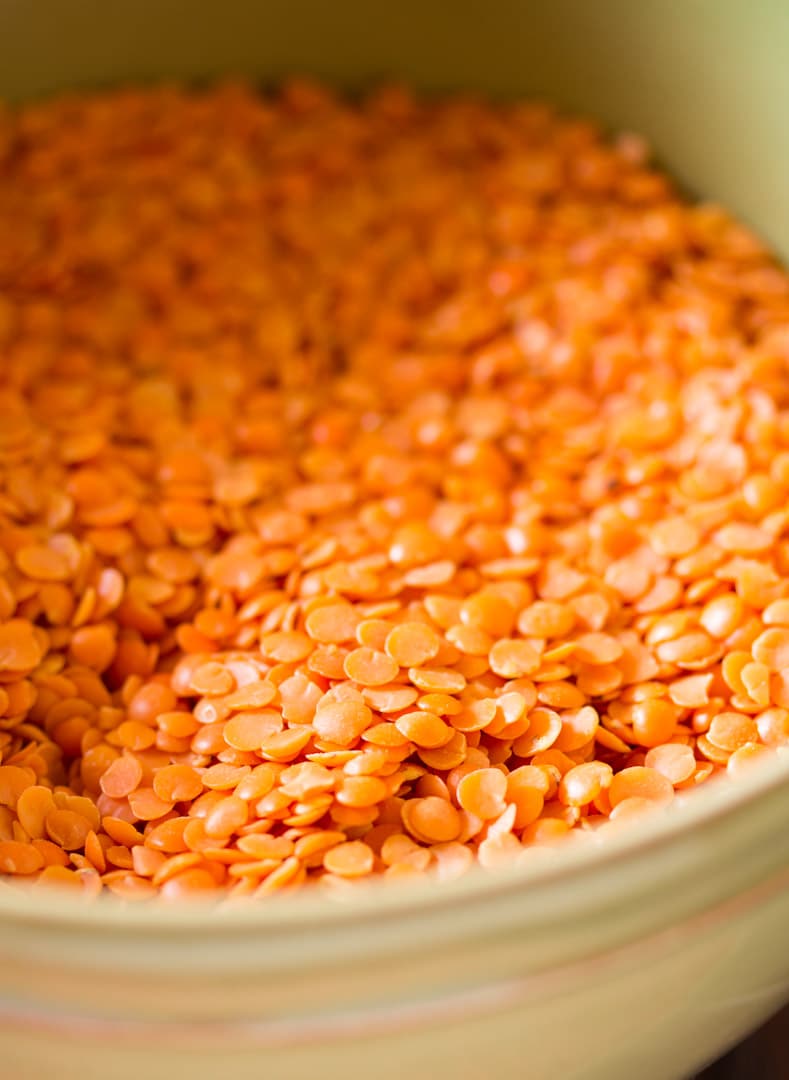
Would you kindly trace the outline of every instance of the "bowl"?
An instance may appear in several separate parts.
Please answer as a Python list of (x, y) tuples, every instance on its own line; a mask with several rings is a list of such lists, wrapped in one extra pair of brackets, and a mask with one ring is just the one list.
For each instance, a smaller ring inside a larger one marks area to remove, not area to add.
[[(310, 890), (254, 906), (124, 906), (112, 901), (85, 904), (65, 895), (0, 890), (0, 1057), (7, 1080), (167, 1077), (302, 1080), (320, 1073), (329, 1078), (500, 1080), (680, 1080), (731, 1045), (789, 997), (789, 760), (780, 756), (731, 784), (722, 783), (637, 825), (543, 851), (519, 868), (474, 872), (453, 883), (377, 884), (331, 899)], [(789, 132), (776, 105), (789, 91), (783, 44), (789, 32), (789, 8), (714, 0), (635, 5), (619, 0), (537, 2), (405, 0), (376, 10), (356, 0), (162, 1), (39, 0), (34, 6), (11, 2), (0, 7), (0, 92), (12, 99), (159, 76), (199, 80), (231, 72), (272, 81), (292, 71), (313, 73), (352, 89), (395, 75), (428, 90), (465, 89), (538, 96), (649, 136), (667, 167), (690, 189), (723, 202), (768, 237), (775, 248), (789, 253), (789, 206), (783, 181), (789, 156)]]
[(256, 906), (213, 908), (200, 905), (130, 907), (7, 890), (0, 895), (0, 1049), (9, 1080), (169, 1077), (305, 1080), (319, 1071), (327, 1077), (432, 1078), (447, 1074), (465, 1080), (499, 1077), (678, 1080), (733, 1044), (789, 997), (789, 831), (784, 827), (789, 801), (789, 761), (781, 757), (734, 784), (717, 784), (682, 808), (672, 808), (600, 840), (543, 850), (530, 867), (474, 873), (442, 885), (382, 883), (334, 900), (310, 891)]

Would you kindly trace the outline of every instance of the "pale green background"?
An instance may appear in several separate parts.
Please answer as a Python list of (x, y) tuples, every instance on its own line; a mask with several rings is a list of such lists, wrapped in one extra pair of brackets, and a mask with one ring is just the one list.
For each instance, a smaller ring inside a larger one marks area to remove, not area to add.
[(174, 76), (194, 78), (232, 71), (272, 80), (291, 71), (311, 72), (355, 88), (394, 74), (429, 89), (474, 87), (498, 93), (540, 95), (618, 126), (638, 129), (651, 136), (664, 162), (690, 189), (728, 204), (789, 255), (789, 0), (366, 0), (4, 0), (0, 0), (0, 95), (38, 95), (66, 86), (94, 86), (118, 81)]

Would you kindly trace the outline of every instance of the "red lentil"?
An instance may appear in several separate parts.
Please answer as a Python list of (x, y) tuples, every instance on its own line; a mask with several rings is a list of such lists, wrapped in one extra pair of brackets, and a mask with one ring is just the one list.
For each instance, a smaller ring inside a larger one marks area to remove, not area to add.
[(721, 210), (685, 203), (643, 157), (541, 107), (416, 101), (399, 88), (352, 105), (317, 87), (294, 84), (269, 101), (240, 84), (200, 91), (146, 89), (46, 103), (0, 113), (0, 142), (11, 147), (0, 182), (0, 874), (140, 900), (158, 894), (174, 901), (222, 889), (259, 898), (321, 878), (336, 887), (370, 875), (451, 877), (608, 821), (632, 821), (723, 770), (735, 777), (789, 744), (789, 575), (783, 536), (789, 490), (784, 379), (789, 280), (767, 253)]

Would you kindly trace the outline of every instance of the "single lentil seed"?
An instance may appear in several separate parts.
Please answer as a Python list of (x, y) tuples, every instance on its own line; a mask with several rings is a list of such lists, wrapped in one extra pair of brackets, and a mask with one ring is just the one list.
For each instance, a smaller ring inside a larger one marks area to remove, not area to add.
[(388, 634), (385, 640), (384, 648), (389, 657), (400, 667), (417, 667), (435, 658), (441, 646), (441, 637), (428, 625), (417, 622), (406, 622), (395, 626)]
[(323, 857), (323, 865), (326, 870), (341, 877), (347, 877), (352, 878), (366, 876), (372, 871), (374, 863), (374, 853), (368, 845), (360, 841), (349, 841), (330, 847)]
[(675, 785), (681, 784), (690, 779), (695, 772), (696, 762), (693, 751), (690, 746), (673, 743), (669, 743), (651, 748), (646, 755), (644, 763), (646, 767), (656, 770), (668, 779)]
[(403, 805), (403, 823), (408, 831), (417, 839), (429, 844), (448, 842), (457, 839), (461, 831), (461, 819), (455, 807), (446, 799), (436, 796), (429, 796), (424, 798), (410, 800)]
[(614, 808), (624, 801), (633, 798), (662, 803), (670, 801), (673, 796), (673, 787), (671, 781), (656, 769), (643, 766), (631, 766), (614, 775), (608, 791), (611, 806)]

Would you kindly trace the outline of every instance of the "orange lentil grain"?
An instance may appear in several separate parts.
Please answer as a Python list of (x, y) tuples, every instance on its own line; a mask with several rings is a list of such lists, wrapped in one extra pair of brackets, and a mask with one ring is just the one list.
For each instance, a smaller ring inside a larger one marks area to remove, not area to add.
[(141, 821), (150, 821), (155, 820), (163, 816), (173, 808), (173, 802), (163, 800), (157, 795), (152, 787), (139, 787), (128, 795), (129, 806), (137, 819)]
[(624, 798), (613, 807), (610, 813), (610, 821), (621, 823), (633, 820), (638, 820), (655, 811), (659, 803), (650, 797), (635, 795)]
[(397, 675), (399, 668), (398, 663), (385, 653), (368, 646), (363, 646), (350, 652), (344, 662), (344, 669), (347, 677), (364, 686), (380, 686), (391, 681)]
[(104, 816), (101, 822), (102, 829), (117, 843), (129, 847), (142, 843), (142, 835), (135, 829), (133, 825), (123, 820), (108, 816)]
[(467, 681), (466, 677), (458, 670), (443, 669), (409, 668), (408, 673), (409, 681), (425, 693), (443, 693), (448, 694), (461, 692), (465, 688)]
[(342, 701), (334, 701), (318, 708), (313, 723), (314, 729), (321, 738), (341, 746), (352, 745), (373, 723), (373, 711), (361, 701), (350, 699)]
[[(250, 765), (238, 765), (221, 761), (209, 767), (201, 774), (201, 781), (204, 787), (213, 792), (219, 792), (232, 789), (250, 774)], [(211, 800), (212, 796), (204, 795), (206, 802)]]
[(45, 866), (68, 866), (70, 862), (69, 855), (58, 845), (47, 839), (32, 839), (32, 845), (41, 855), (44, 861)]
[[(416, 688), (398, 684), (387, 684), (377, 688), (364, 687), (362, 691), (363, 700), (370, 708), (383, 715), (399, 712), (408, 708), (416, 702), (422, 709), (424, 698), (419, 699), (419, 694)], [(426, 705), (427, 709), (432, 705)]]
[(608, 664), (617, 661), (622, 657), (624, 650), (622, 645), (615, 637), (599, 632), (591, 632), (580, 636), (574, 640), (573, 656), (577, 659), (589, 664), (598, 665)]
[(375, 806), (388, 796), (388, 787), (382, 780), (374, 776), (349, 776), (343, 780), (337, 792), (337, 801), (345, 806), (360, 808)]
[(115, 759), (101, 777), (100, 786), (103, 793), (113, 799), (123, 799), (130, 795), (139, 785), (143, 777), (143, 769), (137, 758), (130, 754)]
[(52, 793), (49, 788), (37, 785), (33, 785), (23, 790), (17, 801), (16, 810), (18, 819), (28, 836), (34, 839), (46, 839), (46, 820), (49, 813), (56, 808)]
[(0, 841), (0, 872), (7, 874), (19, 874), (26, 875), (34, 873), (44, 867), (45, 861), (41, 853), (30, 844), (12, 840)]
[(646, 747), (653, 747), (668, 742), (673, 735), (680, 715), (679, 708), (671, 702), (661, 698), (653, 698), (633, 705), (630, 714), (630, 721), (634, 735), (639, 745)]
[(30, 768), (9, 764), (0, 766), (0, 806), (5, 806), (15, 809), (18, 805), (18, 801), (27, 788), (35, 783), (36, 775)]
[(217, 886), (214, 878), (210, 872), (198, 867), (184, 871), (164, 881), (160, 889), (160, 894), (163, 899), (173, 901), (182, 901), (201, 893), (214, 890)]
[(709, 762), (715, 765), (723, 766), (727, 765), (731, 752), (717, 745), (709, 740), (706, 734), (699, 734), (696, 740), (696, 750)]
[(586, 705), (579, 708), (564, 712), (561, 716), (561, 729), (552, 744), (557, 749), (564, 752), (570, 752), (578, 750), (594, 738), (599, 726), (599, 715), (593, 706)]
[(427, 869), (430, 862), (430, 851), (421, 846), (408, 836), (395, 830), (382, 841), (380, 852), (381, 859), (386, 866), (400, 865), (406, 863), (420, 870)]
[(466, 736), (457, 730), (443, 746), (435, 748), (418, 748), (418, 755), (421, 762), (429, 768), (444, 771), (455, 768), (465, 760), (468, 746)]
[(106, 624), (82, 627), (75, 631), (71, 639), (69, 651), (73, 660), (99, 672), (104, 672), (111, 664), (115, 656), (117, 647), (117, 640), (112, 628)]
[(235, 687), (235, 680), (230, 670), (222, 664), (216, 661), (209, 661), (192, 672), (190, 683), (190, 687), (196, 694), (213, 695), (221, 695), (230, 693)]
[(770, 671), (778, 671), (789, 666), (789, 628), (774, 626), (764, 630), (752, 644), (752, 654), (755, 661), (766, 666)]
[(789, 598), (782, 598), (774, 601), (767, 606), (762, 613), (762, 620), (765, 626), (774, 626), (789, 627)]
[(272, 709), (268, 710), (263, 709), (242, 712), (231, 718), (225, 725), (223, 731), (224, 740), (229, 746), (241, 751), (248, 751), (259, 750), (263, 745), (266, 737), (282, 731), (283, 721), (280, 713)]
[(696, 763), (693, 751), (690, 746), (674, 743), (668, 743), (651, 748), (645, 756), (645, 766), (655, 770), (663, 775), (675, 785), (683, 783), (692, 777), (695, 771)]
[(367, 618), (359, 622), (356, 629), (355, 637), (358, 644), (376, 651), (384, 651), (386, 640), (391, 630), (391, 624), (384, 618)]
[(360, 617), (355, 608), (349, 603), (330, 603), (312, 610), (305, 621), (305, 629), (310, 637), (323, 644), (338, 644), (348, 641), (354, 640), (356, 629), (360, 621)]
[(507, 788), (507, 779), (504, 773), (496, 769), (490, 768), (476, 770), (463, 777), (458, 785), (457, 792), (458, 802), (463, 809), (484, 820), (496, 817), (503, 811)]
[(457, 839), (461, 831), (461, 819), (455, 807), (448, 801), (435, 795), (411, 800), (403, 805), (403, 823), (406, 828), (416, 839), (426, 843), (447, 842)]
[(401, 715), (394, 724), (400, 732), (412, 743), (417, 747), (430, 749), (445, 745), (452, 737), (454, 730), (437, 715), (423, 710), (418, 710)]
[(492, 647), (489, 654), (491, 669), (498, 675), (507, 679), (514, 679), (533, 674), (538, 669), (540, 662), (539, 652), (528, 642), (521, 640), (504, 638), (497, 641)]
[(789, 746), (789, 709), (773, 707), (762, 712), (755, 718), (761, 743), (772, 748), (783, 746)]
[(752, 766), (771, 759), (772, 753), (769, 748), (759, 743), (746, 743), (731, 754), (726, 765), (727, 773), (733, 776), (739, 776), (750, 771)]
[(610, 787), (613, 777), (611, 767), (601, 762), (593, 761), (577, 765), (564, 774), (559, 785), (558, 792), (559, 799), (564, 803), (574, 806), (584, 806), (593, 802), (605, 788)]
[(527, 765), (513, 770), (507, 777), (506, 800), (515, 806), (515, 813), (513, 822), (514, 828), (523, 829), (539, 818), (550, 790), (550, 783), (545, 773), (536, 767)]
[(54, 808), (46, 814), (45, 825), (48, 838), (66, 851), (73, 851), (83, 848), (88, 835), (91, 830), (91, 823), (80, 814), (71, 810)]
[(374, 853), (368, 845), (360, 841), (350, 841), (332, 846), (325, 854), (323, 858), (323, 865), (326, 870), (341, 877), (347, 877), (352, 878), (366, 876), (372, 871), (374, 863)]
[(694, 708), (706, 705), (709, 701), (709, 690), (713, 680), (712, 672), (704, 674), (684, 676), (675, 680), (669, 684), (668, 692), (670, 700), (679, 707)]
[(425, 623), (407, 622), (395, 626), (386, 637), (384, 648), (388, 656), (400, 667), (417, 667), (435, 658), (441, 645), (441, 637)]
[(707, 735), (707, 740), (718, 749), (731, 753), (750, 742), (759, 742), (759, 732), (757, 723), (750, 717), (744, 714), (735, 712), (721, 712), (712, 719)]
[(573, 629), (576, 619), (574, 612), (570, 609), (558, 603), (543, 601), (537, 601), (520, 613), (518, 620), (518, 629), (523, 635), (541, 638), (559, 638), (567, 634)]
[(536, 708), (530, 713), (528, 730), (513, 742), (512, 751), (518, 757), (527, 757), (548, 749), (554, 745), (562, 732), (563, 726), (562, 720), (558, 713), (549, 708)]
[(661, 803), (670, 801), (673, 795), (673, 787), (671, 781), (656, 769), (643, 766), (633, 766), (624, 769), (613, 777), (608, 792), (611, 805), (615, 807), (626, 799), (637, 798)]
[(166, 803), (171, 803), (191, 801), (198, 797), (203, 790), (203, 782), (198, 773), (191, 766), (174, 764), (158, 770), (153, 778), (153, 790), (157, 797)]
[(570, 830), (570, 825), (563, 820), (552, 818), (540, 818), (526, 827), (521, 834), (523, 844), (550, 845), (565, 837)]
[(24, 619), (10, 619), (0, 625), (0, 671), (23, 671), (35, 667), (41, 659), (44, 652), (31, 624)]

